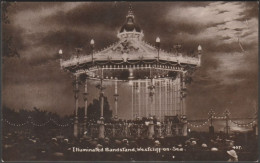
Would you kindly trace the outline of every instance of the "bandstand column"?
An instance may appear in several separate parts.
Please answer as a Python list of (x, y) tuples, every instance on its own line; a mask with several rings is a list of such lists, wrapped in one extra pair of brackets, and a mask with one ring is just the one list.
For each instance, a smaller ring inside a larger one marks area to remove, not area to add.
[(141, 84), (139, 79), (138, 81), (138, 95), (137, 93), (138, 99), (138, 117), (141, 117)]
[(181, 108), (182, 110), (181, 105), (181, 99), (180, 88), (181, 90), (180, 85), (180, 74), (178, 74), (177, 79), (177, 103), (178, 107), (177, 105), (178, 111), (179, 115), (178, 113), (179, 117), (182, 113), (182, 112)]
[(161, 94), (161, 80), (159, 80), (159, 114), (160, 120), (162, 123), (162, 119), (161, 110), (162, 110), (161, 103), (161, 97), (162, 99)]
[(153, 117), (150, 117), (150, 120), (148, 128), (148, 139), (153, 139), (154, 133), (154, 128)]
[(181, 130), (183, 130), (182, 134), (184, 135), (182, 136), (187, 136), (188, 134), (188, 130), (187, 132), (188, 128), (188, 126), (187, 122), (188, 124), (186, 116), (183, 116), (183, 121), (182, 119), (183, 123), (183, 129)]
[(132, 120), (134, 120), (134, 82), (132, 82)]
[(181, 81), (180, 80), (181, 84), (181, 98), (182, 102), (181, 100), (182, 104), (182, 113), (183, 121), (182, 119), (183, 123), (183, 136), (187, 136), (187, 131), (188, 127), (187, 125), (186, 110), (186, 103), (185, 99), (186, 93), (185, 76), (185, 72), (182, 72)]
[(172, 116), (174, 114), (173, 111), (174, 108), (172, 107), (174, 106), (173, 99), (173, 92), (174, 94), (173, 89), (173, 82), (174, 81), (170, 80), (170, 99), (171, 103), (170, 108), (170, 115)]
[(78, 75), (75, 75), (75, 83), (74, 88), (75, 86), (74, 90), (75, 106), (75, 112), (74, 127), (74, 134), (73, 132), (74, 137), (78, 137), (78, 128), (79, 130), (78, 125), (78, 100), (79, 86)]
[(182, 83), (182, 105), (183, 115), (186, 115), (186, 99), (185, 101), (186, 97), (186, 91), (185, 78), (185, 74), (186, 73), (182, 72), (182, 81), (181, 79)]
[(172, 121), (171, 123), (168, 119), (167, 125), (166, 134), (168, 137), (172, 136), (172, 129), (171, 131)]
[(167, 115), (169, 115), (170, 117), (171, 113), (171, 80), (168, 80), (167, 93), (167, 102), (168, 100), (167, 105)]
[(180, 74), (178, 79), (178, 83), (179, 89), (178, 88), (179, 96), (179, 103), (180, 111), (180, 115), (183, 115), (182, 101), (182, 89), (181, 78), (181, 74)]
[(116, 77), (115, 84), (115, 95), (114, 93), (115, 99), (115, 119), (119, 118), (118, 117), (118, 95), (119, 97), (118, 92), (118, 84), (117, 86), (118, 82)]
[(146, 80), (145, 85), (146, 90), (145, 88), (146, 92), (146, 96), (145, 101), (146, 99), (145, 104), (145, 116), (148, 117), (148, 111), (147, 113), (148, 107), (148, 103), (149, 95), (148, 97), (149, 92), (148, 89), (149, 91), (148, 86), (148, 80)]
[(151, 97), (150, 95), (151, 99), (151, 100), (150, 105), (151, 103), (150, 108), (150, 115), (153, 116), (154, 102), (154, 79), (152, 79), (151, 82), (151, 91), (150, 89), (151, 93)]
[(167, 101), (168, 103), (167, 98), (168, 98), (167, 95), (168, 91), (167, 93), (167, 79), (165, 79), (165, 93), (164, 91), (165, 95), (165, 107), (163, 116), (167, 115), (168, 108), (167, 104), (168, 105)]
[(137, 88), (138, 85), (136, 81), (133, 82), (134, 86), (134, 90), (133, 99), (133, 105), (134, 103), (133, 107), (134, 105), (133, 109), (134, 117), (133, 115), (134, 119), (138, 117), (138, 113), (137, 108), (138, 110), (137, 106), (138, 108), (137, 96), (137, 92), (138, 86)]
[(154, 134), (154, 127), (153, 118), (152, 109), (154, 104), (153, 103), (154, 100), (153, 99), (154, 91), (153, 93), (154, 85), (153, 79), (151, 79), (150, 91), (150, 95), (151, 99), (150, 106), (151, 112), (149, 113), (151, 113), (149, 118), (150, 120), (148, 128), (148, 138), (151, 139), (153, 138)]
[(176, 80), (174, 80), (173, 90), (174, 96), (174, 113), (175, 117), (177, 113), (177, 109), (176, 106), (177, 108), (176, 101)]
[(84, 126), (83, 124), (84, 133), (87, 129), (87, 107), (88, 103), (87, 98), (88, 93), (87, 88), (87, 79), (85, 79), (85, 86), (83, 96), (84, 94), (84, 107), (85, 111), (84, 114), (85, 112), (84, 119)]
[[(101, 100), (101, 115), (100, 119), (102, 119), (103, 121), (104, 117), (104, 94), (103, 89), (101, 93), (100, 92)], [(102, 81), (100, 82), (102, 83)], [(101, 85), (102, 88), (102, 84)]]
[(105, 133), (104, 118), (103, 114), (104, 110), (104, 95), (103, 88), (104, 90), (103, 85), (103, 69), (101, 69), (101, 79), (100, 90), (101, 106), (101, 114), (100, 118), (99, 131), (99, 138), (104, 138), (105, 136), (104, 131)]

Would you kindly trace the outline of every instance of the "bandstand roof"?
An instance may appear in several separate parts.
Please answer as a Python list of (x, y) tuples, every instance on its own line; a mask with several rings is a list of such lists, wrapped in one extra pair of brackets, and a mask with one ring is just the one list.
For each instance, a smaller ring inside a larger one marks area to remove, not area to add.
[[(126, 18), (126, 22), (121, 28), (117, 36), (119, 39), (119, 41), (104, 49), (92, 52), (94, 54), (89, 54), (84, 55), (80, 56), (74, 56), (70, 59), (61, 61), (61, 68), (74, 72), (84, 69), (87, 70), (98, 65), (105, 66), (109, 65), (111, 68), (111, 65), (115, 66), (122, 65), (132, 67), (130, 66), (141, 64), (155, 64), (158, 66), (172, 66), (170, 67), (179, 66), (184, 66), (195, 67), (200, 66), (200, 57), (193, 57), (185, 56), (178, 52), (173, 53), (167, 52), (162, 49), (159, 49), (159, 60), (158, 57), (158, 48), (144, 41), (143, 38), (144, 35), (142, 30), (135, 24), (134, 17), (132, 10), (130, 9)], [(92, 55), (94, 56), (92, 61)]]

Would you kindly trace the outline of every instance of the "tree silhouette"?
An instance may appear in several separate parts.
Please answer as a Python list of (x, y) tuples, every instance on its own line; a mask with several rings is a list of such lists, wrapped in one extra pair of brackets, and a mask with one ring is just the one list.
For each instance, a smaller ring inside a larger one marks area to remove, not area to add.
[[(87, 117), (89, 121), (93, 121), (95, 122), (100, 119), (101, 110), (99, 109), (101, 109), (100, 105), (101, 99), (100, 97), (98, 101), (98, 99), (93, 99), (93, 102), (89, 104), (88, 108), (87, 109), (87, 115), (88, 113)], [(105, 121), (107, 121), (111, 119), (112, 117), (112, 110), (110, 110), (109, 101), (108, 103), (107, 97), (104, 97), (104, 117)], [(80, 120), (83, 119), (84, 115), (83, 112), (84, 114), (84, 108), (81, 108), (79, 112), (79, 113), (83, 115), (79, 115), (79, 118)]]

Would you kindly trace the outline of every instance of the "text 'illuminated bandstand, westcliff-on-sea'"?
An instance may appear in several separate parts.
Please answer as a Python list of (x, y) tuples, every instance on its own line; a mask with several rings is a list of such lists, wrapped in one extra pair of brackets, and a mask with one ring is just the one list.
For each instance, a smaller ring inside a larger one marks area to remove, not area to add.
[[(186, 88), (185, 84), (187, 80), (187, 76), (193, 72), (200, 65), (201, 59), (201, 46), (198, 47), (198, 55), (192, 57), (184, 55), (177, 50), (170, 53), (160, 49), (160, 38), (156, 38), (155, 46), (150, 45), (143, 40), (144, 35), (142, 30), (135, 22), (134, 16), (131, 7), (126, 17), (126, 21), (118, 33), (119, 41), (104, 50), (94, 52), (94, 39), (91, 40), (90, 45), (92, 50), (90, 54), (78, 56), (74, 56), (70, 59), (66, 60), (60, 59), (61, 68), (72, 73), (75, 77), (75, 109), (74, 136), (79, 136), (79, 126), (84, 126), (84, 130), (88, 129), (87, 120), (87, 98), (88, 94), (87, 89), (87, 80), (100, 80), (100, 83), (97, 87), (100, 92), (101, 113), (98, 130), (98, 137), (102, 138), (106, 136), (106, 124), (104, 124), (103, 112), (104, 98), (104, 88), (103, 83), (107, 81), (114, 82), (114, 99), (115, 97), (114, 119), (118, 119), (118, 100), (120, 100), (118, 93), (118, 82), (129, 82), (128, 86), (132, 87), (131, 100), (131, 116), (132, 120), (144, 117), (149, 117), (149, 124), (147, 124), (148, 137), (153, 137), (155, 133), (155, 129), (157, 124), (163, 124), (172, 117), (178, 116), (180, 119), (181, 130), (180, 131), (183, 136), (187, 135), (187, 124), (185, 100), (186, 92)], [(78, 121), (78, 106), (79, 80), (81, 80), (84, 75), (84, 93), (85, 111), (84, 124), (80, 125)], [(58, 52), (62, 56), (62, 49)], [(157, 123), (152, 120), (156, 118)]]

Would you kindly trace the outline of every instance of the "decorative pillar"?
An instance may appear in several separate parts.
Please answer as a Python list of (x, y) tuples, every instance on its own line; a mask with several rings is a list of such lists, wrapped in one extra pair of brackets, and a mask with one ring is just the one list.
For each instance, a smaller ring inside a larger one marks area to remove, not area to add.
[(83, 92), (84, 98), (83, 96), (84, 100), (84, 107), (85, 111), (84, 114), (85, 112), (84, 119), (84, 124), (83, 125), (84, 133), (87, 129), (87, 110), (88, 104), (87, 97), (88, 93), (87, 88), (87, 77), (85, 80), (85, 85), (84, 94)]
[(139, 122), (137, 125), (137, 137), (140, 137), (141, 135), (141, 130)]
[(148, 139), (153, 139), (154, 133), (154, 128), (153, 117), (150, 117), (150, 122), (148, 128), (149, 126), (148, 131)]
[(186, 91), (185, 78), (185, 74), (186, 73), (182, 72), (182, 81), (181, 79), (182, 83), (182, 103), (183, 115), (186, 115), (186, 99), (185, 101), (186, 97)]
[(170, 110), (170, 114), (172, 117), (173, 113), (173, 82), (174, 81), (170, 80), (170, 108), (169, 106)]
[(168, 119), (167, 128), (167, 135), (168, 137), (172, 135), (172, 133), (171, 128), (172, 124)]
[(174, 115), (178, 114), (177, 113), (177, 101), (176, 98), (177, 100), (176, 96), (177, 98), (176, 94), (177, 96), (176, 88), (176, 78), (174, 81), (174, 87), (173, 85), (174, 89)]
[(145, 100), (146, 98), (145, 109), (145, 116), (148, 117), (148, 111), (147, 113), (148, 107), (148, 100), (149, 98), (148, 93), (149, 95), (148, 88), (148, 80), (146, 80), (145, 85), (146, 90), (145, 88), (146, 92), (146, 96)]
[(140, 80), (138, 80), (138, 95), (137, 93), (138, 99), (138, 117), (141, 117), (141, 87)]
[(117, 77), (115, 80), (115, 95), (114, 93), (115, 101), (115, 119), (119, 118), (118, 117), (118, 95), (119, 97), (118, 92), (117, 81)]
[(132, 120), (134, 120), (134, 82), (132, 82)]
[(75, 112), (74, 127), (74, 137), (78, 137), (78, 128), (79, 130), (78, 125), (78, 100), (79, 86), (78, 75), (75, 75), (75, 83), (74, 87), (75, 86), (74, 90), (75, 106)]
[(182, 113), (181, 107), (181, 103), (180, 88), (180, 75), (178, 72), (177, 81), (177, 102), (178, 108), (177, 106), (178, 110), (178, 115), (181, 115)]
[(167, 79), (165, 79), (165, 93), (164, 91), (165, 95), (165, 103), (164, 116), (168, 114), (167, 113), (168, 106), (166, 105), (168, 105), (167, 101), (168, 103), (167, 98), (168, 98), (167, 95)]
[[(100, 119), (104, 119), (104, 115), (103, 114), (104, 114), (104, 93), (103, 90), (101, 90), (100, 97), (101, 97), (101, 116)], [(102, 83), (102, 80), (101, 80), (101, 83)], [(101, 87), (102, 87), (102, 84), (101, 84)], [(101, 88), (101, 89), (103, 89)]]
[(153, 115), (156, 117), (158, 117), (159, 112), (158, 105), (158, 100), (157, 102), (158, 98), (157, 99), (158, 95), (156, 94), (158, 94), (158, 90), (156, 89), (157, 81), (158, 80), (154, 80), (154, 93), (153, 100), (154, 98), (153, 103), (154, 101), (153, 106)]
[(133, 106), (134, 119), (135, 119), (138, 117), (137, 112), (138, 114), (137, 108), (138, 110), (137, 106), (138, 107), (137, 95), (137, 91), (138, 87), (137, 89), (138, 84), (135, 80), (134, 82), (134, 108)]
[(162, 137), (162, 132), (161, 123), (159, 123), (158, 126), (158, 137)]
[(149, 94), (151, 100), (150, 105), (150, 114), (151, 118), (153, 114), (152, 115), (152, 111), (153, 109), (152, 110), (153, 106), (153, 100), (154, 90), (153, 92), (154, 87), (155, 87), (153, 83), (154, 83), (153, 78), (152, 68), (150, 68), (150, 75), (151, 83), (149, 87), (148, 87), (150, 91)]
[(183, 117), (183, 129), (182, 127), (183, 131), (183, 133), (182, 131), (183, 136), (187, 136), (188, 134), (187, 129), (188, 131), (187, 120), (187, 119), (185, 115)]
[(116, 132), (115, 128), (115, 124), (113, 124), (112, 127), (112, 136), (115, 137), (115, 132)]
[(105, 137), (104, 130), (105, 132), (104, 120), (100, 120), (99, 129), (99, 138), (103, 138), (102, 139)]
[(151, 87), (152, 85), (151, 92), (151, 108), (150, 106), (151, 111), (150, 112), (151, 116), (153, 116), (154, 102), (154, 81), (152, 78), (151, 83)]
[(161, 80), (159, 80), (159, 114), (160, 120), (162, 123), (162, 119), (161, 110), (162, 110), (161, 103), (161, 97), (162, 99), (161, 94)]
[(154, 94), (154, 89), (155, 85), (154, 87), (153, 82), (154, 84), (153, 79), (151, 79), (151, 85), (148, 87), (150, 91), (149, 93), (150, 99), (151, 100), (150, 103), (150, 116), (153, 116), (153, 100), (154, 102), (153, 98)]
[(179, 90), (178, 88), (179, 94), (179, 102), (180, 112), (180, 116), (183, 115), (182, 99), (182, 85), (181, 78), (181, 74), (179, 74), (179, 76), (178, 80), (179, 78), (178, 82)]
[(101, 106), (101, 114), (100, 118), (99, 131), (99, 138), (103, 138), (105, 137), (104, 132), (105, 132), (104, 119), (103, 113), (104, 111), (104, 94), (103, 89), (104, 91), (103, 84), (103, 69), (101, 69), (101, 79), (100, 90)]
[(171, 86), (172, 82), (170, 78), (169, 80), (168, 83), (169, 81), (168, 90), (168, 115), (171, 116), (172, 116), (172, 92), (171, 88), (173, 88)]

